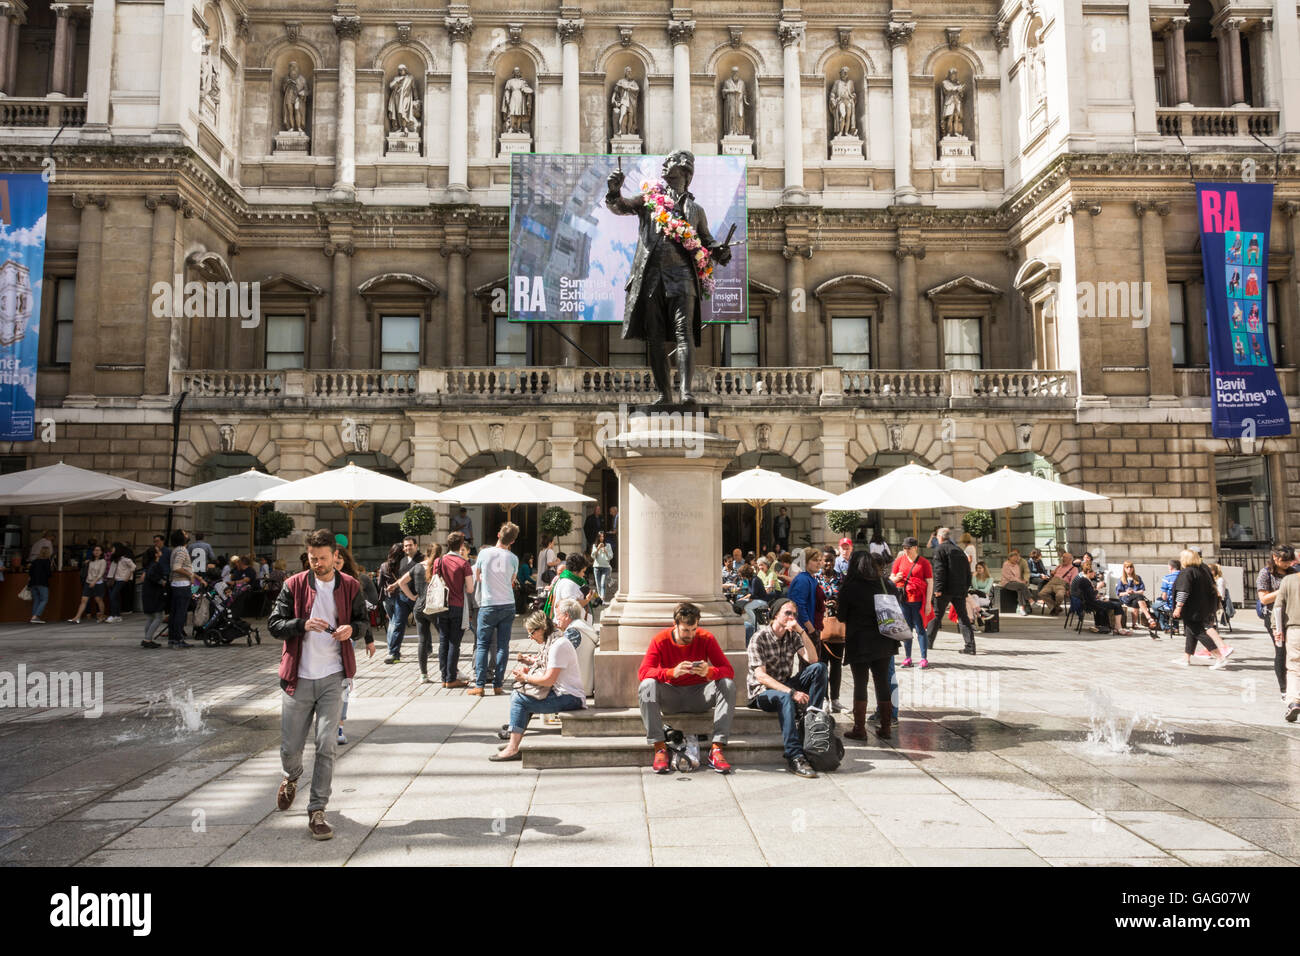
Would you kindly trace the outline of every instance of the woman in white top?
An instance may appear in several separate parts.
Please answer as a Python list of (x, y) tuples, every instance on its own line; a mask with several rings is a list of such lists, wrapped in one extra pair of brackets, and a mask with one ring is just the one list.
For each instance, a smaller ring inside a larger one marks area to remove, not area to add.
[(600, 600), (604, 602), (611, 569), (612, 553), (612, 548), (606, 541), (604, 531), (598, 533), (592, 552), (592, 557), (595, 583)]
[(126, 545), (119, 542), (114, 546), (113, 559), (106, 576), (106, 582), (109, 588), (109, 604), (110, 616), (106, 619), (106, 623), (120, 623), (122, 619), (121, 615), (122, 595), (132, 587), (136, 566)]
[(103, 620), (105, 616), (105, 606), (107, 562), (104, 557), (102, 548), (97, 545), (93, 549), (91, 559), (86, 566), (86, 574), (81, 601), (74, 617), (68, 622), (79, 623), (89, 601), (93, 596), (99, 607), (98, 619)]
[(553, 625), (544, 612), (538, 611), (528, 615), (524, 625), (529, 638), (543, 646), (537, 655), (520, 655), (521, 664), (512, 673), (518, 689), (512, 693), (508, 730), (501, 732), (509, 738), (498, 753), (488, 758), (495, 762), (521, 760), (520, 742), (532, 715), (553, 713), (584, 708), (586, 703), (584, 687), (577, 652), (572, 643)]
[(976, 562), (977, 554), (973, 537), (968, 533), (963, 533), (960, 540), (960, 544), (970, 563), (973, 571)]
[(542, 540), (542, 547), (538, 554), (536, 573), (540, 582), (548, 570), (553, 569), (558, 573), (558, 553), (552, 545), (552, 538), (545, 536)]

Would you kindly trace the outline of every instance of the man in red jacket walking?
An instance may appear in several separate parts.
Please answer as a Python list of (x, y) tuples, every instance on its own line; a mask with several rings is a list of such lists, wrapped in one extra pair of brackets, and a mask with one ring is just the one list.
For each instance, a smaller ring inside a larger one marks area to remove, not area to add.
[(724, 758), (722, 748), (727, 742), (735, 705), (734, 670), (713, 634), (697, 626), (701, 611), (692, 603), (681, 603), (674, 610), (674, 626), (657, 634), (648, 648), (638, 673), (640, 707), (648, 742), (654, 746), (653, 770), (657, 773), (667, 773), (670, 768), (663, 728), (662, 711), (685, 713), (713, 710), (713, 744), (708, 759), (709, 765), (718, 773), (727, 773), (732, 769)]
[(285, 776), (277, 792), (277, 808), (282, 811), (289, 809), (296, 794), (296, 784), (304, 769), (302, 758), (308, 731), (315, 725), (315, 758), (308, 811), (310, 836), (318, 840), (329, 840), (334, 833), (325, 820), (325, 809), (330, 795), (344, 680), (356, 674), (356, 658), (351, 643), (365, 634), (367, 654), (374, 655), (374, 644), (366, 626), (368, 617), (358, 580), (335, 568), (336, 540), (329, 530), (316, 530), (306, 539), (310, 569), (286, 579), (268, 619), (268, 631), (284, 643), (279, 673), (281, 689), (281, 757)]

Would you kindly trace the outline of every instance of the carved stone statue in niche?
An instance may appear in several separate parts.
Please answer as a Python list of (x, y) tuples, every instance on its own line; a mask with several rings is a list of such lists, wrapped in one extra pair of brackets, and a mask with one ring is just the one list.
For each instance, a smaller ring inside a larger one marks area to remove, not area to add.
[(1046, 70), (1044, 48), (1044, 28), (1039, 27), (1035, 35), (1035, 45), (1029, 48), (1027, 55), (1027, 61), (1030, 93), (1029, 100), (1031, 106), (1037, 106), (1045, 102), (1046, 96)]
[(212, 40), (204, 40), (202, 56), (200, 67), (200, 97), (210, 101), (214, 106), (219, 104), (220, 96), (219, 74), (217, 59), (212, 53)]
[(634, 78), (631, 66), (625, 68), (623, 76), (615, 85), (612, 101), (613, 113), (613, 125), (616, 135), (638, 135), (637, 109), (640, 96), (640, 86)]
[(388, 107), (388, 117), (391, 132), (418, 133), (421, 104), (417, 94), (414, 78), (404, 64), (398, 66), (398, 74), (389, 84), (390, 93)]
[(967, 86), (959, 81), (957, 69), (949, 69), (946, 79), (941, 84), (942, 107), (940, 125), (941, 135), (945, 137), (964, 137), (963, 110)]
[(288, 63), (287, 73), (281, 82), (282, 112), (280, 130), (274, 137), (274, 152), (306, 152), (309, 144), (307, 106), (309, 87), (307, 79), (300, 71), (296, 59)]
[(856, 118), (857, 114), (857, 90), (850, 77), (850, 69), (846, 66), (839, 70), (838, 78), (832, 85), (830, 93), (829, 102), (832, 119), (832, 127), (835, 136), (857, 136)]
[(750, 103), (745, 84), (738, 67), (733, 67), (730, 76), (722, 85), (722, 95), (724, 103), (724, 136), (746, 136), (745, 120), (746, 108)]
[(515, 67), (511, 77), (504, 84), (501, 111), (505, 133), (530, 133), (533, 97), (534, 92), (522, 75), (520, 68)]

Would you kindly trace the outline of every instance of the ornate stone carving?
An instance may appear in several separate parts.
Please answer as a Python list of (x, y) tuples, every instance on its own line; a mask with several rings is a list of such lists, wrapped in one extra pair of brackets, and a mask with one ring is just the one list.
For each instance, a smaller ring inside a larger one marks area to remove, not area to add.
[(232, 453), (236, 451), (235, 444), (235, 425), (230, 423), (224, 423), (219, 425), (218, 429), (219, 433), (220, 447), (222, 453)]
[(89, 205), (97, 206), (102, 211), (106, 211), (109, 204), (109, 200), (106, 194), (74, 193), (70, 196), (73, 207), (80, 210)]
[(213, 53), (213, 41), (204, 38), (200, 63), (200, 100), (206, 100), (215, 108), (220, 103), (220, 93), (219, 70), (217, 64), (217, 58)]
[[(1171, 206), (1169, 202), (1157, 201), (1144, 201), (1140, 200), (1134, 202), (1135, 213), (1139, 218), (1148, 212), (1153, 212), (1162, 217), (1170, 215), (1171, 210)], [(1098, 213), (1101, 207), (1098, 203)]]
[(907, 257), (915, 257), (918, 261), (924, 259), (926, 255), (926, 248), (922, 245), (911, 246), (907, 245), (900, 245), (895, 251), (896, 258), (900, 260)]
[(841, 50), (848, 50), (852, 41), (852, 27), (841, 26), (837, 28), (837, 39), (838, 45)]
[(770, 447), (771, 425), (767, 423), (760, 423), (756, 426), (755, 433), (755, 441), (756, 447), (760, 450), (766, 450)]
[(400, 43), (409, 43), (411, 38), (411, 21), (396, 21), (397, 38)]
[(694, 20), (674, 20), (669, 21), (667, 28), (670, 38), (670, 42), (674, 45), (682, 43), (690, 43), (694, 35), (696, 24)]
[(788, 261), (797, 257), (801, 257), (810, 260), (813, 256), (813, 251), (810, 244), (800, 244), (798, 245), (784, 245), (782, 251), (783, 257)]
[(288, 62), (287, 73), (281, 84), (283, 106), (281, 126), (281, 130), (306, 132), (306, 110), (309, 91), (306, 77), (301, 74), (296, 59)]
[(510, 78), (504, 82), (500, 110), (504, 132), (508, 134), (529, 133), (531, 129), (531, 122), (533, 111), (534, 90), (528, 84), (519, 67), (515, 67)]
[(507, 25), (508, 43), (513, 46), (519, 46), (522, 42), (522, 31), (523, 27), (522, 23), (512, 23)]
[(301, 23), (297, 21), (285, 21), (284, 25), (286, 36), (289, 41), (295, 43), (299, 40), (301, 29)]
[(368, 453), (370, 450), (370, 436), (371, 426), (367, 423), (356, 423), (353, 427), (353, 434), (354, 450), (358, 453)]
[(778, 24), (778, 34), (783, 48), (802, 43), (805, 30), (805, 23), (798, 21), (783, 21)]
[(641, 92), (640, 86), (633, 76), (632, 67), (625, 67), (623, 77), (615, 85), (612, 99), (613, 117), (612, 127), (616, 136), (634, 136), (638, 134), (638, 104)]
[(743, 27), (739, 25), (730, 25), (727, 27), (729, 38), (729, 45), (734, 48), (740, 48), (742, 41)]
[(572, 19), (558, 18), (557, 23), (557, 31), (562, 43), (581, 42), (585, 21), (580, 18)]
[(473, 19), (468, 16), (459, 16), (453, 17), (449, 16), (444, 19), (444, 24), (452, 43), (468, 43), (472, 35), (473, 29)]
[(887, 431), (890, 449), (893, 452), (898, 452), (903, 450), (903, 425), (900, 423), (892, 423), (887, 425)]
[(1283, 209), (1290, 218), (1295, 218), (1300, 215), (1300, 202), (1296, 201), (1288, 201), (1283, 204)]
[(489, 447), (492, 452), (497, 453), (502, 453), (505, 449), (505, 426), (501, 423), (490, 423), (488, 427)]
[(995, 46), (999, 52), (1003, 51), (1009, 45), (1010, 37), (1009, 30), (1004, 22), (999, 22), (994, 25), (990, 32), (994, 40)]
[(968, 85), (959, 81), (957, 69), (951, 68), (940, 85), (941, 100), (940, 133), (941, 137), (964, 137), (964, 104)]
[(962, 28), (958, 27), (948, 27), (944, 29), (947, 44), (950, 50), (956, 50), (960, 43)]
[(323, 251), (325, 256), (331, 258), (337, 254), (345, 255), (350, 257), (354, 255), (356, 250), (354, 245), (351, 241), (333, 242), (328, 241), (324, 244)]
[(839, 70), (838, 78), (832, 85), (829, 96), (829, 105), (831, 116), (831, 127), (835, 136), (857, 136), (857, 118), (858, 106), (856, 85), (851, 78), (849, 68), (845, 66)]
[(421, 103), (414, 78), (404, 64), (399, 64), (397, 75), (388, 83), (389, 95), (387, 113), (390, 132), (418, 133)]
[(331, 19), (336, 34), (340, 40), (358, 40), (361, 30), (361, 21), (359, 16), (353, 15), (333, 15)]
[(893, 21), (886, 25), (885, 32), (887, 42), (891, 49), (895, 48), (901, 45), (908, 45), (916, 29), (916, 22)]
[(1018, 423), (1016, 426), (1017, 448), (1022, 451), (1031, 450), (1033, 423)]
[(246, 42), (252, 41), (251, 28), (251, 18), (245, 14), (241, 14), (238, 18), (236, 30), (237, 36)]
[(747, 108), (751, 102), (747, 94), (746, 86), (738, 67), (732, 67), (730, 77), (722, 83), (721, 93), (723, 102), (723, 126), (724, 136), (746, 136), (746, 120)]
[(633, 27), (629, 25), (619, 25), (617, 28), (620, 40), (620, 45), (625, 48), (630, 46), (632, 42), (633, 32)]

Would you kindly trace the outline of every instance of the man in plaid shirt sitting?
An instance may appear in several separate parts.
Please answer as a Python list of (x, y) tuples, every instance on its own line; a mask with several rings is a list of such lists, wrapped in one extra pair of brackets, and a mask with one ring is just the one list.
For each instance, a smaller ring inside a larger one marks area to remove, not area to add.
[[(773, 603), (770, 623), (756, 631), (748, 647), (747, 689), (751, 707), (778, 714), (784, 741), (784, 753), (789, 771), (803, 777), (817, 777), (805, 756), (798, 728), (798, 707), (824, 706), (827, 687), (826, 667), (818, 661), (818, 653), (809, 630), (800, 625), (795, 603), (786, 597)], [(809, 664), (795, 676), (795, 661), (800, 657)]]

